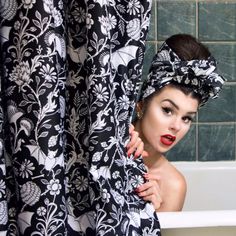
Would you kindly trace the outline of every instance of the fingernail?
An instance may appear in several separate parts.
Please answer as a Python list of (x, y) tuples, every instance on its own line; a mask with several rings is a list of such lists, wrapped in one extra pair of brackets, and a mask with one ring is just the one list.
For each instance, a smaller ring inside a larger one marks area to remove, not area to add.
[(148, 177), (148, 173), (146, 173), (142, 175), (144, 176), (142, 177), (147, 178)]
[(134, 157), (137, 158), (141, 155), (138, 154), (135, 154)]
[(135, 192), (139, 192), (139, 188), (138, 187), (134, 189)]

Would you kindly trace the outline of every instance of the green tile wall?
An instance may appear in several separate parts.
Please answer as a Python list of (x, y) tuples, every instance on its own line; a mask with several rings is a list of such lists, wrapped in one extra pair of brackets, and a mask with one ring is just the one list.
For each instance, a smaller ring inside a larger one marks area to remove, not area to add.
[(206, 1), (198, 0), (153, 0), (152, 17), (148, 37), (143, 75), (143, 79), (146, 78), (151, 60), (159, 46), (165, 39), (173, 34), (180, 33), (186, 33), (191, 34), (201, 40), (210, 50), (219, 63), (218, 72), (224, 76), (227, 81), (218, 99), (210, 101), (208, 104), (200, 109), (198, 115), (189, 132), (183, 140), (173, 149), (167, 155), (169, 160), (174, 161), (207, 161), (236, 160), (236, 0), (230, 0), (226, 1), (222, 0), (215, 1), (211, 0)]

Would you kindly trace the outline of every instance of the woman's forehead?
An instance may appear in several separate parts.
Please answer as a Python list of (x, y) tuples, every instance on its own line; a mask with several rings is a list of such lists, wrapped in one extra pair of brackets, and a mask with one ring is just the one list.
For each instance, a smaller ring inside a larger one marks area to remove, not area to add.
[(152, 97), (152, 101), (167, 102), (169, 102), (176, 105), (177, 107), (186, 109), (192, 112), (193, 112), (197, 111), (199, 104), (199, 103), (198, 99), (195, 98), (190, 95), (191, 94), (187, 95), (184, 92), (179, 89), (175, 87), (169, 86), (165, 86), (156, 94)]

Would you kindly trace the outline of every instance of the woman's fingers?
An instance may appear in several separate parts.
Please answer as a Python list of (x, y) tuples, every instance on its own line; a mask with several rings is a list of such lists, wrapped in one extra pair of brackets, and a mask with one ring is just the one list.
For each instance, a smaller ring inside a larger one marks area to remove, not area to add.
[(135, 153), (134, 155), (136, 159), (138, 156), (139, 158), (140, 154), (141, 156), (144, 150), (144, 144), (140, 138), (138, 136), (136, 144), (134, 146), (135, 151), (134, 149)]
[(130, 124), (129, 131), (130, 134), (134, 129), (134, 128), (133, 124)]
[(144, 145), (142, 141), (138, 136), (138, 134), (136, 134), (137, 132), (134, 134), (132, 134), (130, 142), (127, 146), (127, 152), (129, 157), (132, 153), (136, 152), (135, 153), (135, 155), (137, 151), (139, 155), (143, 152)]
[(149, 154), (145, 151), (144, 150), (144, 144), (139, 136), (139, 134), (138, 132), (134, 130), (133, 126), (132, 124), (129, 130), (130, 134), (130, 141), (126, 147), (127, 149), (127, 153), (129, 157), (132, 153), (134, 153), (134, 157), (138, 158), (141, 154), (143, 157), (147, 157), (148, 155)]
[(148, 201), (152, 202), (153, 205), (156, 210), (159, 208), (162, 202), (162, 199), (160, 193), (160, 189), (158, 184), (157, 181), (153, 180), (152, 180), (140, 186), (136, 189), (136, 193), (142, 198), (146, 201)]
[(151, 181), (147, 182), (141, 185), (137, 188), (136, 187), (136, 192), (141, 194), (139, 195), (142, 196), (153, 194), (155, 192), (159, 192), (160, 190), (158, 183), (155, 181)]
[(130, 142), (127, 144), (127, 148), (129, 148), (136, 144), (138, 137), (139, 139), (139, 133), (132, 128), (129, 129), (130, 133), (129, 131), (130, 138)]
[(142, 153), (142, 157), (146, 158), (147, 157), (149, 156), (148, 152), (144, 150)]
[(143, 175), (146, 180), (154, 180), (158, 182), (161, 178), (160, 176), (156, 174), (154, 175), (155, 174), (146, 173)]
[(160, 195), (157, 195), (154, 194), (150, 195), (143, 197), (143, 200), (151, 202), (153, 205), (155, 210), (158, 210), (160, 207), (162, 203), (162, 199), (161, 199)]

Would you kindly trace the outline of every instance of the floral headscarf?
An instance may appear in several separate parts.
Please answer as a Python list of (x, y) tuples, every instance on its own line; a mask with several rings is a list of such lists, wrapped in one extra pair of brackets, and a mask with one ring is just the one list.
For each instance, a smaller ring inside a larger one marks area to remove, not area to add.
[(174, 51), (165, 43), (161, 47), (153, 59), (149, 72), (147, 79), (144, 83), (140, 96), (139, 100), (143, 100), (156, 91), (157, 91), (166, 85), (174, 82), (175, 83), (187, 86), (193, 89), (193, 91), (201, 96), (201, 101), (200, 106), (202, 106), (207, 102), (209, 98), (214, 98), (218, 97), (219, 92), (221, 89), (225, 80), (224, 78), (215, 72), (216, 68), (216, 60), (211, 56), (206, 60), (198, 60), (182, 61)]

